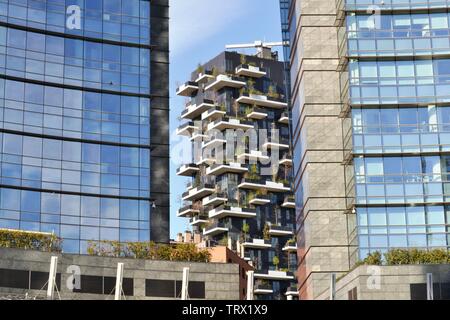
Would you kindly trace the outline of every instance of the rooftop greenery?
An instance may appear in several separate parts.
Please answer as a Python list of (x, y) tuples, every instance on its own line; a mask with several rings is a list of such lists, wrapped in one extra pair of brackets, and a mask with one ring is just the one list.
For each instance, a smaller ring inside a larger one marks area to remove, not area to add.
[(120, 257), (140, 259), (153, 260), (183, 261), (200, 262), (210, 262), (211, 258), (211, 255), (209, 251), (205, 249), (198, 249), (195, 244), (177, 244), (173, 245), (159, 244), (152, 242), (138, 242), (122, 243), (115, 241), (102, 241), (98, 242), (90, 241), (88, 245), (87, 253), (92, 256), (115, 257)]
[(362, 265), (385, 265), (389, 266), (394, 265), (403, 265), (426, 264), (450, 264), (450, 252), (444, 249), (434, 249), (429, 251), (416, 249), (393, 249), (383, 254), (378, 251), (371, 253), (363, 260), (357, 263), (357, 266)]
[(36, 250), (46, 252), (61, 252), (61, 239), (54, 234), (16, 230), (6, 229), (0, 229), (0, 247), (5, 248), (23, 249), (30, 250)]

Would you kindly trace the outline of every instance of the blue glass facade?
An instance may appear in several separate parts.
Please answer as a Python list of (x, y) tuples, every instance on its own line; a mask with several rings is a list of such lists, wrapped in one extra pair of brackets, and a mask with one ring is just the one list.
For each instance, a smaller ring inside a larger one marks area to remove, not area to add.
[[(0, 5), (0, 166), (0, 228), (20, 229), (54, 233), (63, 238), (64, 252), (85, 252), (89, 241), (109, 240), (122, 241), (147, 241), (152, 238), (150, 212), (154, 201), (151, 182), (155, 174), (152, 169), (152, 100), (153, 90), (161, 98), (165, 96), (152, 88), (152, 65), (163, 76), (160, 65), (151, 58), (151, 14), (153, 5), (164, 8), (168, 3), (133, 0), (19, 0), (9, 1), (1, 0)], [(156, 16), (159, 30), (164, 30), (164, 16)], [(157, 34), (153, 39), (158, 46), (162, 42)], [(154, 104), (160, 108), (165, 103), (160, 101)], [(159, 158), (168, 156), (161, 150)], [(161, 194), (168, 193), (166, 189), (160, 189)], [(164, 168), (166, 163), (159, 161), (160, 166)]]
[[(356, 210), (359, 258), (363, 258), (370, 252), (378, 250), (383, 252), (395, 248), (448, 248), (450, 244), (449, 170), (450, 158), (449, 96), (450, 62), (448, 55), (450, 49), (448, 1), (385, 1), (384, 6), (378, 2), (346, 0), (345, 40), (341, 42), (340, 49), (348, 58), (348, 71), (343, 72), (342, 84), (344, 103), (351, 107), (351, 124), (344, 141), (352, 155), (352, 163), (346, 166), (347, 193)], [(369, 5), (379, 5), (377, 14), (372, 15), (365, 12)], [(406, 15), (404, 9), (412, 10)], [(426, 14), (422, 9), (427, 8)]]

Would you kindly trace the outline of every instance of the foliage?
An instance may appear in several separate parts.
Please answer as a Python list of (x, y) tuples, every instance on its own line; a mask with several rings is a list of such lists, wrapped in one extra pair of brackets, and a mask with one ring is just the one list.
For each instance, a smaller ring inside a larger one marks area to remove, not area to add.
[(263, 230), (263, 239), (265, 240), (269, 240), (271, 239), (270, 232), (270, 226), (266, 223)]
[(13, 248), (31, 250), (35, 250), (47, 252), (61, 252), (61, 239), (54, 234), (50, 234), (6, 229), (0, 229), (0, 247), (7, 248)]
[(241, 54), (240, 57), (240, 63), (243, 65), (245, 65), (247, 61), (246, 56), (247, 55)]
[(278, 271), (278, 266), (280, 262), (279, 258), (276, 256), (274, 256), (272, 261), (274, 266), (275, 266)]
[(248, 239), (247, 238), (247, 236), (250, 230), (250, 225), (248, 223), (244, 222), (242, 226), (242, 231), (244, 235), (244, 240)]
[(217, 67), (213, 67), (212, 70), (212, 75), (215, 77), (217, 77), (220, 73)]
[(227, 248), (228, 244), (228, 238), (229, 237), (225, 236), (220, 240), (219, 239), (218, 244), (222, 246), (226, 246)]
[(204, 72), (204, 68), (201, 63), (198, 63), (197, 70), (196, 70), (198, 74), (200, 74)]
[(116, 257), (123, 257), (139, 259), (152, 260), (186, 261), (199, 262), (209, 262), (211, 258), (209, 250), (199, 249), (193, 244), (179, 244), (173, 245), (157, 244), (153, 242), (140, 242), (120, 243), (116, 241), (105, 241), (97, 242), (89, 241), (87, 253), (93, 256)]
[(374, 252), (370, 254), (363, 260), (357, 263), (357, 265), (395, 265), (428, 264), (450, 264), (450, 252), (444, 249), (435, 249), (428, 251), (416, 249), (392, 249), (383, 255), (378, 251)]
[(267, 96), (271, 98), (278, 99), (280, 98), (280, 94), (276, 91), (276, 89), (274, 85), (270, 85), (268, 89), (268, 91)]

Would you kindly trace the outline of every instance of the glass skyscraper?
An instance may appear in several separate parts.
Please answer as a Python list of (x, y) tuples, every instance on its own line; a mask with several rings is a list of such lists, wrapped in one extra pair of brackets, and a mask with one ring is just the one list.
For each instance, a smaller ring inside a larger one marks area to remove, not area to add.
[[(450, 202), (449, 176), (450, 168), (450, 106), (450, 68), (449, 17), (448, 8), (450, 3), (446, 1), (383, 1), (348, 1), (345, 8), (347, 13), (345, 21), (346, 35), (342, 40), (346, 45), (348, 60), (348, 79), (343, 80), (344, 88), (348, 86), (349, 94), (345, 101), (351, 108), (352, 127), (351, 132), (353, 144), (345, 149), (353, 155), (353, 162), (347, 169), (348, 199), (356, 206), (359, 252), (360, 259), (375, 250), (386, 251), (393, 248), (414, 247), (425, 249), (449, 247)], [(363, 9), (372, 4), (375, 14), (360, 13)]]
[[(371, 252), (379, 251), (384, 252), (396, 248), (417, 248), (427, 250), (435, 248), (449, 248), (450, 202), (449, 176), (450, 118), (449, 96), (450, 88), (450, 26), (449, 1), (440, 0), (291, 0), (288, 18), (290, 44), (291, 80), (295, 186), (296, 190), (299, 294), (302, 299), (314, 299), (329, 288), (330, 273), (342, 275)], [(281, 29), (286, 30), (285, 20)]]
[(168, 241), (168, 182), (163, 180), (168, 178), (168, 33), (168, 1), (121, 0), (0, 0), (0, 137), (1, 147), (0, 198), (0, 228), (53, 232), (62, 238), (64, 252), (85, 253), (89, 241), (109, 240), (122, 241)]

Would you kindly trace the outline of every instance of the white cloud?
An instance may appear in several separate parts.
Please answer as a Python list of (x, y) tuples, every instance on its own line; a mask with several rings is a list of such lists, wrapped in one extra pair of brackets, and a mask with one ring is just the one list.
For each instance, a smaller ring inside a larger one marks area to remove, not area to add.
[(170, 0), (170, 48), (172, 55), (179, 55), (184, 54), (197, 45), (203, 42), (208, 38), (220, 32), (225, 29), (227, 25), (240, 18), (245, 12), (242, 8), (242, 0)]

